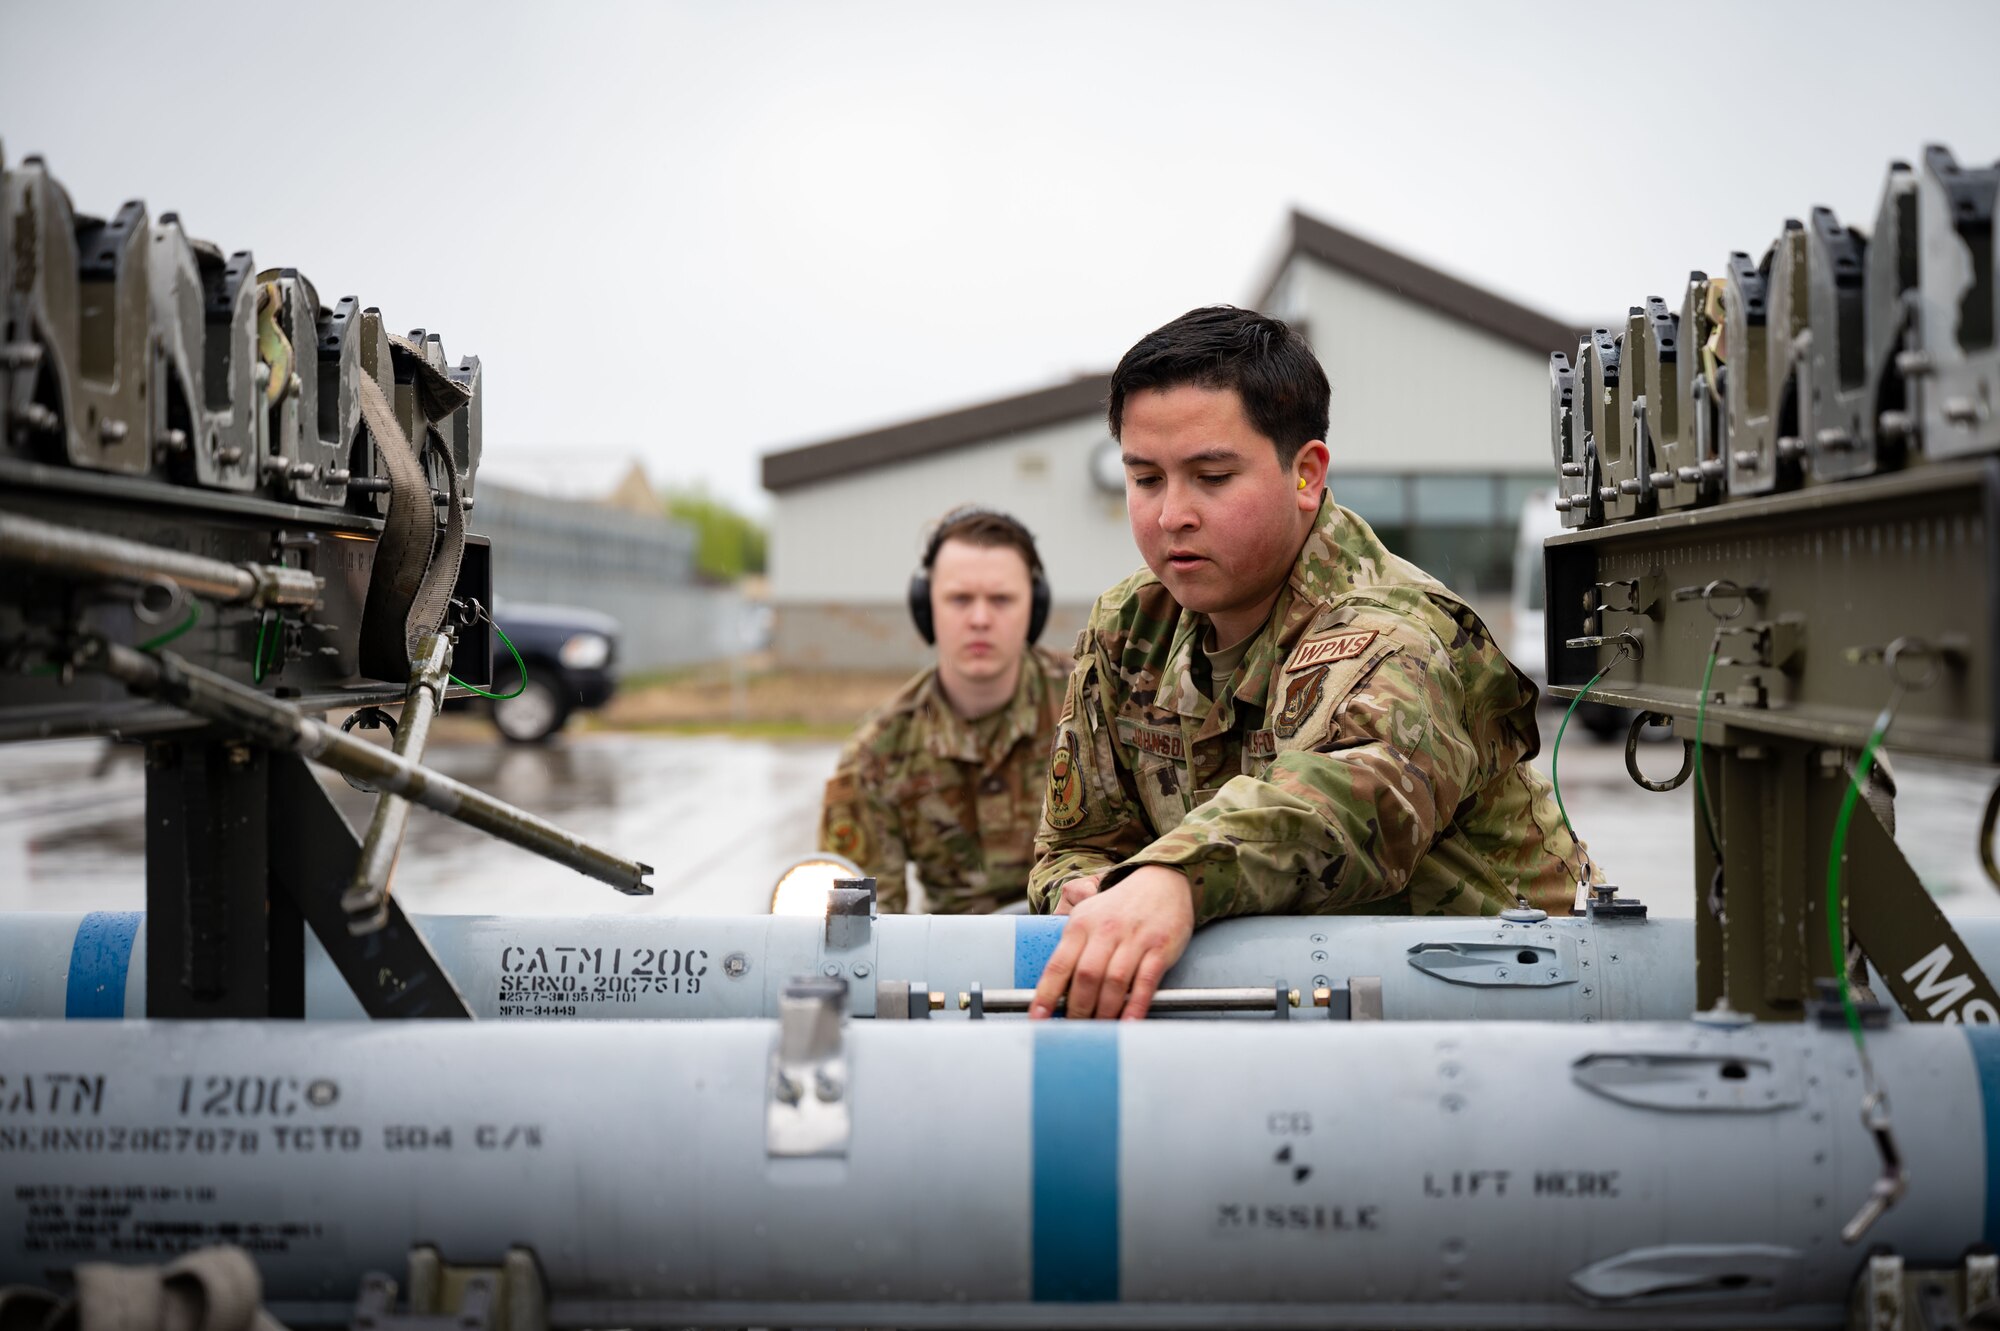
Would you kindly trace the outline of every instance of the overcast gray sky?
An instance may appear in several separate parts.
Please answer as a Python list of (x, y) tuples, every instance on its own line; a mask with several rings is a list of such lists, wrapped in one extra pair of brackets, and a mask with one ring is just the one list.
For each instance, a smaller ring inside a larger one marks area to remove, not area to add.
[(633, 456), (660, 482), (693, 482), (761, 508), (759, 454), (1107, 368), (1136, 336), (1193, 305), (1256, 296), (1294, 205), (1562, 318), (1598, 318), (1773, 237), (1784, 219), (1820, 202), (1867, 226), (1888, 160), (1943, 140), (1965, 161), (2000, 157), (2000, 5), (1966, 3), (1650, 5), (1171, 3), (247, 4), (0, 0), (0, 136), (9, 159), (42, 152), (83, 211), (108, 212), (130, 196), (181, 214), (191, 233), (307, 272), (327, 299), (350, 293), (486, 362), (486, 456), (494, 472), (571, 491), (605, 483)]

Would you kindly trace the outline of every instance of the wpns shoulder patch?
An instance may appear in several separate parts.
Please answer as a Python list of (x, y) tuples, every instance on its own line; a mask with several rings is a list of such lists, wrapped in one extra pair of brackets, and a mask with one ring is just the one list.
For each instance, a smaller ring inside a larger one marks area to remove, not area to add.
[(1314, 667), (1353, 659), (1364, 653), (1379, 635), (1377, 631), (1358, 631), (1307, 641), (1294, 651), (1285, 666), (1286, 673), (1294, 673)]

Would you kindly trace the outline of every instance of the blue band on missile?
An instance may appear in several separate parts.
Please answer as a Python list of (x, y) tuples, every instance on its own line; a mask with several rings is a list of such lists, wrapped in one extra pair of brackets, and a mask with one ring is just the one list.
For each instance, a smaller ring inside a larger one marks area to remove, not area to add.
[(1047, 963), (1060, 940), (1060, 936), (1067, 917), (1023, 916), (1016, 920), (1014, 988), (1032, 988), (1036, 986)]
[(1120, 1299), (1119, 1183), (1120, 1117), (1118, 1034), (1115, 1023), (1040, 1023), (1033, 1032), (1032, 1127), (1032, 1290), (1036, 1302), (1106, 1302)]
[(65, 1014), (70, 1019), (120, 1019), (124, 1014), (128, 970), (136, 934), (144, 919), (144, 912), (94, 912), (86, 915), (75, 933), (68, 971)]
[(1993, 1244), (2000, 1240), (2000, 1027), (1983, 1024), (1965, 1026), (1964, 1031), (1970, 1045), (1981, 1090), (1986, 1153), (1984, 1231), (1985, 1243)]

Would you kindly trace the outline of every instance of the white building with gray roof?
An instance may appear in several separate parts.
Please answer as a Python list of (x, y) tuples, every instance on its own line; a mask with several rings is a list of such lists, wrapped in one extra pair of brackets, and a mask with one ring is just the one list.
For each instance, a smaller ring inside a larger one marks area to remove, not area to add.
[[(1332, 492), (1368, 519), (1389, 544), (1473, 601), (1502, 632), (1516, 524), (1524, 496), (1551, 483), (1548, 425), (1548, 353), (1575, 350), (1575, 328), (1304, 214), (1292, 214), (1290, 242), (1253, 306), (1302, 327), (1331, 378)], [(762, 460), (763, 485), (774, 495), (770, 566), (776, 654), (786, 666), (913, 669), (927, 656), (904, 611), (904, 592), (927, 521), (957, 504), (976, 502), (1011, 512), (1036, 532), (1055, 598), (1045, 645), (1066, 647), (1098, 593), (1141, 566), (1127, 528), (1121, 470), (1102, 415), (1109, 377), (1101, 374), (892, 426), (768, 454)]]

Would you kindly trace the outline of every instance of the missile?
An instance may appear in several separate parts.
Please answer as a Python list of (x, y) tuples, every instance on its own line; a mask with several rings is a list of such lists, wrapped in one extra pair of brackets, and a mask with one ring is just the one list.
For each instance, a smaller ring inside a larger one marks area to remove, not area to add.
[(1892, 1103), (1906, 1193), (1853, 1245), (1841, 1233), (1883, 1179), (1883, 1158), (1860, 1111), (1867, 1079), (1848, 1031), (1811, 1023), (1274, 1023), (1228, 1029), (1209, 1023), (844, 1023), (837, 984), (790, 987), (778, 1021), (599, 1023), (10, 1023), (0, 1085), (0, 1283), (57, 1283), (76, 1262), (146, 1260), (219, 1240), (250, 1247), (274, 1315), (290, 1324), (345, 1322), (366, 1273), (399, 1270), (418, 1246), (454, 1265), (500, 1268), (529, 1255), (556, 1327), (679, 1325), (847, 1326), (1840, 1326), (1851, 1283), (1876, 1251), (1917, 1263), (1958, 1263), (2000, 1212), (2000, 1180), (1977, 1162), (2000, 1158), (2000, 1032), (1910, 1023), (1869, 1032), (1866, 1051)]
[[(438, 915), (413, 920), (480, 1018), (725, 1018), (774, 1016), (786, 982), (804, 975), (845, 980), (853, 1015), (962, 1018), (985, 1009), (977, 994), (1033, 988), (1060, 936), (1063, 917), (977, 916), (498, 917)], [(1165, 982), (1169, 990), (1259, 989), (1265, 998), (1214, 1020), (1319, 1020), (1348, 1014), (1403, 1019), (1619, 1020), (1684, 1018), (1695, 1009), (1692, 921), (1683, 919), (1551, 918), (1527, 911), (1520, 917), (1259, 917), (1222, 921), (1200, 930)], [(0, 918), (0, 1017), (142, 1017), (146, 987), (144, 914), (14, 913)], [(319, 942), (307, 937), (306, 1016), (315, 1019), (361, 1019), (364, 1010)], [(1985, 932), (2000, 958), (2000, 920)], [(1298, 995), (1276, 1012), (1272, 994)]]
[[(1032, 988), (1061, 933), (1061, 916), (893, 916), (840, 921), (788, 916), (574, 917), (434, 915), (413, 918), (479, 1018), (702, 1019), (774, 1016), (785, 982), (802, 975), (846, 979), (854, 1015), (956, 1018), (1012, 1004), (974, 1005), (975, 994)], [(1341, 994), (1375, 993), (1380, 1016), (1393, 1020), (1672, 1020), (1695, 1010), (1692, 920), (1655, 918), (1259, 917), (1221, 921), (1199, 931), (1166, 981), (1166, 989), (1300, 991), (1298, 1007), (1207, 1015), (1228, 1020), (1322, 1020), (1331, 1014), (1310, 995), (1329, 990), (1336, 1016)], [(143, 913), (45, 913), (0, 915), (0, 1017), (143, 1017), (146, 949)], [(309, 936), (305, 1010), (309, 1019), (361, 1019), (365, 1013), (323, 948)], [(1988, 972), (2000, 972), (2000, 918), (1970, 917), (1956, 922), (1971, 955)]]

